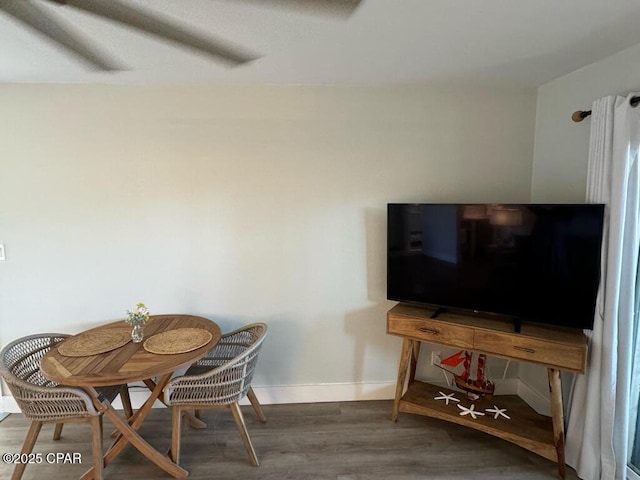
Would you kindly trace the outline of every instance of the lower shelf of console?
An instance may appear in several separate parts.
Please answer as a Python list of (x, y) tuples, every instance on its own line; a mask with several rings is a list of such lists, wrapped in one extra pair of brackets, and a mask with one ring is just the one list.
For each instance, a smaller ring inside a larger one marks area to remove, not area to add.
[(474, 419), (469, 415), (460, 415), (461, 411), (455, 402), (450, 402), (447, 406), (444, 400), (434, 400), (442, 392), (447, 394), (454, 393), (456, 398), (460, 399), (459, 405), (469, 408), (472, 402), (466, 398), (464, 393), (418, 381), (413, 381), (399, 402), (399, 412), (417, 414), (440, 419), (455, 423), (484, 432), (511, 442), (555, 462), (559, 461), (554, 441), (552, 418), (537, 413), (516, 395), (503, 395), (475, 402), (475, 410), (482, 412), (486, 409), (496, 406), (505, 410), (510, 419), (502, 417), (494, 418), (494, 414), (487, 413)]

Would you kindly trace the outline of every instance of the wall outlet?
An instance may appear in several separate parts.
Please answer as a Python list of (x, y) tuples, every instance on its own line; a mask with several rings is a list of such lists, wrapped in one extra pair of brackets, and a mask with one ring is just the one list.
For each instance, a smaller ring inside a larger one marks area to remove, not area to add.
[(4, 244), (1, 244), (0, 242), (0, 261), (5, 261), (6, 259), (5, 255), (5, 251)]
[(441, 362), (441, 351), (433, 351), (431, 357), (431, 364), (434, 365), (439, 366)]

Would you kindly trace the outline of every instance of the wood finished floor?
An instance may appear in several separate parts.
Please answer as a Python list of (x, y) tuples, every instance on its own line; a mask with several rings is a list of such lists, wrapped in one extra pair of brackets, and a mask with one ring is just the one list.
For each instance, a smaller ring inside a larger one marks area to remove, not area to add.
[[(401, 413), (397, 424), (390, 421), (392, 401), (364, 401), (308, 404), (265, 405), (264, 410), (269, 422), (260, 424), (250, 407), (242, 407), (248, 429), (261, 464), (258, 468), (251, 466), (230, 411), (203, 411), (203, 418), (208, 424), (207, 430), (195, 430), (185, 426), (182, 436), (181, 465), (190, 472), (189, 479), (275, 480), (302, 479), (357, 480), (479, 479), (496, 480), (538, 480), (558, 478), (555, 464), (517, 446), (483, 433), (435, 419)], [(53, 426), (44, 426), (33, 452), (81, 452), (82, 465), (27, 465), (23, 479), (75, 480), (91, 466), (90, 430), (87, 424), (66, 424), (60, 441), (52, 441)], [(122, 454), (105, 469), (105, 479), (110, 480), (139, 480), (172, 478), (146, 459), (129, 445)], [(140, 430), (141, 434), (158, 449), (165, 452), (170, 442), (170, 415), (166, 409), (154, 409)], [(0, 452), (19, 452), (28, 427), (28, 421), (20, 414), (13, 414), (0, 423)], [(10, 479), (12, 467), (0, 463), (0, 479)], [(105, 419), (105, 449), (110, 443), (111, 424)], [(577, 480), (575, 472), (568, 467), (567, 480)]]

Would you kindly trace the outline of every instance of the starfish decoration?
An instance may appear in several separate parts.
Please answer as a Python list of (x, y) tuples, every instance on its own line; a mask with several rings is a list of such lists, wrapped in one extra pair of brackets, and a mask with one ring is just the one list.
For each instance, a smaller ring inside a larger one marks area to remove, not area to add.
[(494, 405), (494, 408), (485, 409), (485, 412), (493, 413), (494, 415), (494, 419), (498, 419), (501, 416), (507, 419), (512, 419), (504, 412), (508, 411), (506, 409), (502, 409)]
[(460, 414), (461, 416), (466, 415), (470, 415), (474, 420), (477, 419), (477, 416), (484, 416), (485, 414), (481, 412), (477, 411), (475, 411), (475, 404), (470, 404), (472, 405), (468, 408), (458, 404), (457, 407), (463, 411)]
[(438, 393), (442, 396), (434, 397), (435, 400), (444, 400), (447, 406), (449, 403), (449, 401), (458, 402), (461, 400), (454, 398), (455, 393), (447, 394), (446, 394), (441, 391)]

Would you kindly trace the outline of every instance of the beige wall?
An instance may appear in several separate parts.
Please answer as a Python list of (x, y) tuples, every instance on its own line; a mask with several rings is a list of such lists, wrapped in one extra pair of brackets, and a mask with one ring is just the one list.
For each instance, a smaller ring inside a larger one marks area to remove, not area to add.
[(592, 102), (596, 99), (608, 95), (625, 94), (631, 91), (640, 91), (640, 45), (637, 45), (541, 86), (538, 91), (532, 191), (532, 200), (539, 202), (585, 202), (586, 179), (590, 123), (589, 119), (577, 124), (571, 120), (571, 114), (577, 110), (590, 110)]
[(46, 331), (73, 332), (122, 317), (126, 309), (143, 300), (154, 313), (186, 312), (211, 317), (227, 330), (249, 321), (267, 321), (271, 328), (255, 384), (277, 386), (394, 382), (400, 341), (385, 334), (385, 312), (392, 304), (385, 299), (386, 202), (455, 201), (527, 202), (530, 195), (536, 91), (454, 86), (421, 86), (384, 88), (290, 87), (193, 87), (6, 85), (0, 87), (0, 241), (6, 245), (7, 261), (0, 263), (0, 342), (4, 344), (22, 335)]

